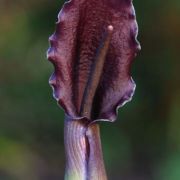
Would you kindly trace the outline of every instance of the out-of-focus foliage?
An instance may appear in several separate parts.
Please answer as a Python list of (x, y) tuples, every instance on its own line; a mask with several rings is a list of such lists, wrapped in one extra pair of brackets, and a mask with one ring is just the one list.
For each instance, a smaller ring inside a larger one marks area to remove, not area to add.
[[(27, 1), (23, 0), (1, 0), (0, 5), (0, 120), (0, 180), (54, 180), (63, 179), (64, 165), (63, 130), (63, 112), (57, 105), (51, 95), (52, 91), (48, 84), (48, 78), (53, 70), (52, 66), (46, 59), (46, 51), (48, 47), (48, 43), (47, 38), (54, 30), (56, 18), (59, 10), (63, 2), (58, 0), (54, 1), (46, 0), (31, 0)], [(134, 62), (132, 69), (133, 78), (136, 82), (137, 86), (136, 92), (132, 102), (123, 107), (119, 112), (119, 118), (114, 124), (106, 123), (101, 123), (103, 147), (109, 179), (116, 180), (122, 179), (127, 180), (180, 180), (180, 86), (179, 69), (180, 65), (179, 61), (180, 43), (180, 0), (152, 0), (150, 1), (134, 0), (139, 26), (139, 38), (142, 48), (141, 52)]]

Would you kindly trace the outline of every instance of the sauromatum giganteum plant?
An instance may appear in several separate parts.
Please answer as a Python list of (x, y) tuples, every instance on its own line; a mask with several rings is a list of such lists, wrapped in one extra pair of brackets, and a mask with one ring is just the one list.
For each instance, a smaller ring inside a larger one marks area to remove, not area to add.
[(117, 109), (123, 105), (132, 98), (135, 88), (135, 84), (130, 75), (130, 68), (132, 60), (140, 49), (140, 46), (136, 39), (138, 30), (134, 9), (131, 0), (71, 0), (65, 3), (58, 16), (58, 20), (55, 33), (49, 39), (50, 43), (50, 47), (48, 51), (48, 59), (53, 63), (55, 71), (50, 78), (49, 82), (53, 89), (54, 97), (65, 112), (65, 124), (64, 135), (66, 160), (65, 180), (107, 180), (102, 153), (98, 121), (114, 121), (117, 116)]

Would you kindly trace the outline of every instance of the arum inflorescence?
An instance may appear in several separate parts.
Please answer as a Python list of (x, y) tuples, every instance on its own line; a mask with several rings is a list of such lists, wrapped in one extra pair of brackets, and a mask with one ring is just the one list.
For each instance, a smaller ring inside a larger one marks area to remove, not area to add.
[(55, 70), (50, 79), (50, 85), (53, 87), (54, 95), (59, 104), (64, 110), (66, 114), (65, 123), (65, 136), (66, 166), (65, 178), (69, 180), (107, 180), (103, 161), (99, 131), (99, 127), (96, 121), (115, 121), (117, 114), (117, 109), (123, 105), (132, 98), (135, 88), (135, 84), (130, 75), (130, 67), (133, 59), (141, 48), (136, 39), (138, 30), (133, 6), (131, 0), (72, 0), (65, 3), (58, 16), (58, 20), (55, 33), (50, 38), (50, 47), (48, 51), (48, 59), (53, 63)]

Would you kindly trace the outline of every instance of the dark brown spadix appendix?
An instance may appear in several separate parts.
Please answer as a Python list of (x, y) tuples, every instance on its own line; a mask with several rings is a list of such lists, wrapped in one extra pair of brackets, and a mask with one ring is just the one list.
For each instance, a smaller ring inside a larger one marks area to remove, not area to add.
[(132, 4), (132, 0), (71, 0), (65, 3), (59, 14), (55, 32), (49, 39), (50, 43), (50, 47), (47, 54), (48, 58), (54, 65), (54, 72), (51, 76), (49, 82), (53, 89), (53, 94), (58, 103), (64, 110), (66, 115), (65, 122), (65, 140), (66, 166), (65, 179), (70, 180), (106, 180), (107, 178), (104, 166), (98, 125), (96, 121), (114, 121), (117, 116), (117, 110), (127, 102), (131, 100), (135, 90), (135, 84), (130, 74), (130, 70), (132, 62), (140, 48), (137, 38), (138, 28), (134, 8)]
[[(122, 106), (132, 98), (135, 88), (135, 84), (130, 75), (130, 69), (132, 61), (140, 49), (140, 46), (136, 39), (138, 31), (134, 9), (131, 0), (72, 0), (65, 3), (58, 16), (58, 21), (56, 24), (56, 31), (49, 39), (51, 45), (48, 51), (48, 59), (53, 63), (55, 70), (50, 79), (50, 84), (53, 88), (54, 92), (54, 96), (67, 115), (75, 119), (79, 119), (85, 116), (93, 121), (99, 120), (114, 121), (117, 115), (117, 108)], [(91, 96), (87, 93), (92, 93), (90, 116), (82, 110), (83, 103), (88, 103), (84, 101), (85, 96)], [(89, 89), (88, 83), (92, 83), (92, 76), (97, 79), (97, 83), (93, 90)], [(95, 72), (96, 66), (102, 66)], [(103, 60), (97, 62), (98, 58), (102, 58)]]

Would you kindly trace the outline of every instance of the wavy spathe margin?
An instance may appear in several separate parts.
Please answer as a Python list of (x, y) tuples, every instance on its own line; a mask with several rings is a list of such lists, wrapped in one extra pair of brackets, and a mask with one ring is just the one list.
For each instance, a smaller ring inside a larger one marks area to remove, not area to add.
[(135, 88), (135, 84), (130, 75), (130, 69), (132, 62), (140, 48), (140, 46), (137, 40), (138, 28), (136, 20), (134, 8), (131, 0), (72, 0), (65, 3), (58, 16), (58, 21), (56, 24), (56, 31), (49, 39), (50, 43), (50, 47), (47, 54), (48, 58), (53, 64), (55, 70), (50, 79), (49, 82), (53, 89), (53, 93), (55, 98), (63, 109), (65, 110), (66, 114), (74, 119), (78, 119), (82, 118), (79, 113), (82, 100), (88, 78), (90, 73), (90, 69), (95, 60), (97, 53), (97, 49), (101, 46), (102, 39), (108, 25), (112, 25), (114, 29), (105, 61), (102, 76), (93, 101), (91, 119), (94, 121), (102, 120), (113, 121), (117, 118), (117, 109), (123, 106), (126, 102), (130, 101), (134, 93)]

